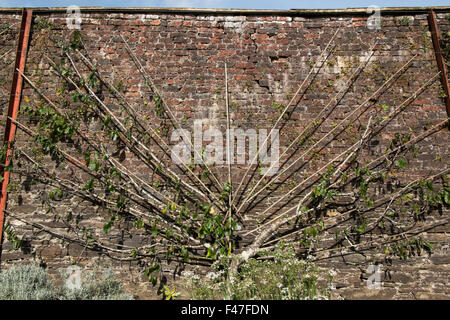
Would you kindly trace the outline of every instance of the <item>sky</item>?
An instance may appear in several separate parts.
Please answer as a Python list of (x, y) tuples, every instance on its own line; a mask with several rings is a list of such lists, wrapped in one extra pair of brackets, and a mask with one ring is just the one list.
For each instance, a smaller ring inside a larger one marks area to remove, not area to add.
[(306, 1), (284, 0), (252, 0), (248, 1), (238, 0), (148, 0), (141, 1), (133, 0), (126, 1), (120, 0), (103, 0), (99, 1), (73, 0), (54, 1), (50, 0), (0, 0), (0, 7), (67, 7), (71, 5), (77, 5), (81, 7), (87, 6), (110, 7), (178, 7), (201, 8), (224, 8), (229, 9), (233, 8), (240, 9), (323, 9), (367, 7), (373, 5), (380, 7), (410, 7), (417, 6), (421, 7), (426, 6), (450, 6), (450, 0), (409, 0), (405, 1), (387, 0), (343, 0), (339, 1), (333, 0)]

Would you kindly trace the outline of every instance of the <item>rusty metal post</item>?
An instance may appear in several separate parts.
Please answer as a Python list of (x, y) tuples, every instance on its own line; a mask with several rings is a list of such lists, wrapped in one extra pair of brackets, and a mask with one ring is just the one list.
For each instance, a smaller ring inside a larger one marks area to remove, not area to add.
[(436, 60), (438, 68), (441, 73), (441, 83), (443, 88), (446, 95), (445, 100), (446, 106), (447, 116), (450, 117), (450, 88), (448, 79), (448, 75), (445, 62), (442, 54), (440, 45), (439, 40), (440, 34), (435, 13), (431, 8), (428, 15), (428, 21), (432, 39)]
[(20, 103), (23, 84), (23, 78), (17, 70), (24, 72), (28, 48), (32, 21), (32, 10), (24, 8), (22, 11), (22, 17), (18, 41), (11, 89), (8, 112), (8, 117), (6, 123), (3, 144), (4, 151), (6, 156), (2, 167), (0, 167), (0, 174), (3, 178), (2, 183), (2, 188), (0, 196), (0, 262), (3, 240), (3, 229), (5, 217), (5, 212), (7, 201), (7, 190), (10, 174), (9, 170), (4, 170), (9, 166), (11, 158), (13, 154), (12, 145), (14, 141), (16, 129), (16, 125), (11, 119), (16, 120)]

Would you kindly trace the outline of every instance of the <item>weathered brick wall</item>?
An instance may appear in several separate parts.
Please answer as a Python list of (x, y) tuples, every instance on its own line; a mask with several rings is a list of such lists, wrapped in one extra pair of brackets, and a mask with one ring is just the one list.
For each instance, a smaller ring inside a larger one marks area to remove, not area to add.
[(1, 22), (0, 26), (1, 30), (0, 32), (1, 46), (0, 60), (1, 64), (0, 77), (0, 108), (2, 111), (2, 115), (0, 127), (2, 133), (3, 132), (6, 121), (10, 91), (11, 89), (12, 71), (14, 67), (16, 48), (16, 41), (19, 32), (21, 19), (20, 20), (20, 15), (14, 14), (1, 14), (0, 17)]
[[(246, 218), (246, 225), (258, 224), (258, 214), (297, 183), (349, 146), (351, 134), (361, 137), (361, 125), (367, 122), (371, 112), (383, 112), (379, 105), (397, 106), (437, 73), (437, 69), (426, 14), (396, 15), (383, 15), (382, 29), (369, 31), (366, 24), (367, 16), (349, 15), (308, 16), (294, 13), (278, 15), (181, 13), (82, 13), (82, 40), (89, 57), (106, 79), (116, 84), (121, 82), (126, 96), (146, 124), (155, 128), (163, 123), (151, 108), (152, 96), (147, 89), (120, 36), (125, 37), (158, 88), (185, 128), (192, 129), (194, 119), (201, 119), (208, 125), (224, 129), (226, 125), (224, 71), (225, 61), (228, 67), (232, 127), (270, 129), (279, 115), (279, 106), (287, 105), (340, 25), (335, 46), (301, 102), (297, 101), (290, 118), (283, 126), (280, 142), (280, 154), (307, 124), (325, 107), (335, 107), (329, 102), (344, 86), (345, 82), (365, 60), (373, 47), (374, 53), (351, 87), (316, 133), (315, 139), (323, 137), (412, 57), (418, 55), (411, 64), (377, 101), (371, 101), (367, 110), (346, 133), (323, 147), (320, 153), (325, 156), (304, 166), (295, 166), (280, 179), (274, 192), (258, 202)], [(432, 229), (424, 236), (435, 245), (433, 254), (413, 257), (405, 262), (398, 259), (391, 261), (381, 259), (385, 276), (383, 290), (367, 290), (365, 270), (370, 263), (362, 254), (331, 257), (320, 261), (321, 265), (336, 269), (336, 297), (353, 298), (373, 297), (384, 298), (448, 298), (448, 225)], [(28, 225), (11, 219), (11, 223), (29, 242), (26, 250), (9, 252), (10, 244), (4, 244), (2, 259), (4, 265), (34, 260), (46, 265), (53, 271), (66, 268), (73, 260), (89, 268), (98, 263), (112, 263), (133, 293), (142, 297), (151, 296), (151, 286), (143, 282), (137, 263), (115, 261), (73, 243), (65, 243)], [(62, 58), (61, 50), (50, 38), (59, 39), (67, 44), (72, 35), (66, 26), (66, 14), (47, 12), (35, 17), (26, 73), (49, 98), (61, 104), (68, 100), (60, 91), (63, 81), (52, 72), (46, 55), (58, 62)], [(415, 135), (447, 118), (438, 79), (377, 135), (370, 150), (365, 150), (364, 159), (371, 160), (381, 155), (396, 133)], [(55, 220), (55, 215), (46, 213), (41, 206), (42, 197), (47, 197), (52, 187), (41, 183), (26, 183), (26, 175), (13, 175), (7, 209), (30, 220), (58, 230), (67, 230), (63, 219)], [(438, 173), (449, 163), (448, 130), (443, 130), (417, 143), (417, 157), (409, 159), (408, 168), (397, 174), (394, 180), (403, 183)], [(101, 207), (67, 198), (60, 201), (54, 209), (61, 217), (68, 214), (79, 215), (84, 225), (102, 227), (106, 217)], [(148, 240), (138, 232), (126, 234), (114, 230), (107, 236), (101, 235), (112, 242), (132, 246), (147, 244)], [(152, 172), (127, 150), (122, 163), (147, 179)], [(48, 165), (68, 178), (86, 180), (80, 172), (70, 173), (71, 166), (56, 166), (48, 159)], [(44, 103), (29, 86), (25, 85), (22, 105)], [(16, 146), (32, 148), (32, 139), (19, 129)], [(98, 120), (82, 128), (87, 135), (97, 135), (102, 128)], [(246, 166), (233, 165), (233, 182), (238, 183), (246, 170)], [(450, 24), (445, 13), (438, 13), (438, 23), (442, 31), (448, 31)], [(223, 183), (227, 178), (226, 167), (216, 167), (215, 172)], [(118, 116), (120, 109), (106, 93), (105, 101)], [(5, 67), (0, 75), (6, 89), (10, 74)], [(324, 248), (333, 242), (333, 229), (323, 240)], [(1, 22), (20, 19), (17, 15), (2, 14)], [(5, 48), (12, 47), (11, 38), (0, 38)], [(172, 263), (166, 269), (179, 272), (182, 266)], [(162, 150), (152, 146), (157, 154), (170, 163)], [(387, 194), (391, 191), (380, 185), (377, 195)], [(127, 230), (133, 229), (131, 222), (124, 221)], [(241, 246), (253, 239), (244, 237)], [(443, 217), (429, 218), (424, 224)], [(18, 121), (27, 121), (22, 114)], [(296, 150), (298, 155), (307, 148)]]

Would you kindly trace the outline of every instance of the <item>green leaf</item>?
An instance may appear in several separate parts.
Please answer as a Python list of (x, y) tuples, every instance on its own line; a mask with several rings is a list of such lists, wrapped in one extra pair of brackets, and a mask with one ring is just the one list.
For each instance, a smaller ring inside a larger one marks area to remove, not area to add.
[(450, 204), (450, 192), (445, 191), (444, 194), (444, 201), (446, 204)]
[(100, 168), (100, 164), (96, 161), (91, 161), (89, 167), (89, 169), (93, 171), (98, 172), (99, 168)]
[(430, 250), (433, 250), (433, 245), (429, 242), (425, 240), (423, 240), (423, 244)]
[(126, 199), (124, 198), (126, 197), (120, 196), (119, 196), (116, 203), (117, 208), (123, 208), (125, 204)]
[(91, 191), (93, 188), (94, 183), (94, 179), (92, 177), (88, 182), (83, 188), (84, 191)]
[(322, 231), (324, 228), (324, 223), (321, 219), (321, 221), (319, 221), (319, 225)]
[(152, 284), (152, 286), (155, 286), (157, 283), (157, 277), (152, 274), (149, 276), (149, 280)]
[(314, 227), (310, 227), (309, 229), (309, 233), (312, 237), (316, 237), (318, 234), (318, 230)]
[(158, 230), (156, 224), (157, 223), (153, 224), (151, 234), (152, 232), (152, 236), (157, 236), (158, 234)]
[(144, 227), (144, 224), (143, 220), (139, 218), (136, 222), (136, 225), (137, 229), (140, 229)]
[(399, 158), (396, 162), (396, 165), (401, 168), (404, 169), (406, 168), (406, 162), (403, 158)]
[(183, 246), (181, 249), (181, 254), (183, 255), (183, 259), (186, 263), (189, 259), (189, 254), (185, 247)]
[(396, 214), (392, 211), (388, 211), (385, 215), (388, 217), (394, 217), (395, 215)]

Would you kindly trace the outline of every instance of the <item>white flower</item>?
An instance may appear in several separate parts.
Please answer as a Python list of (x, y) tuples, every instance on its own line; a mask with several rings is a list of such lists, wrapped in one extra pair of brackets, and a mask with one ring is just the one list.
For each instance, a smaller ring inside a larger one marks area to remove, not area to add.
[(248, 250), (249, 251), (245, 251), (241, 253), (241, 255), (245, 262), (246, 261), (247, 261), (250, 255), (250, 251)]
[(188, 271), (184, 271), (180, 274), (184, 277), (191, 277), (192, 275), (192, 273)]

